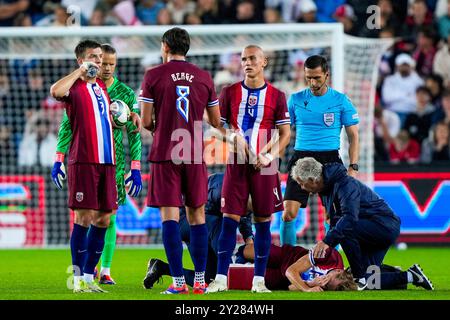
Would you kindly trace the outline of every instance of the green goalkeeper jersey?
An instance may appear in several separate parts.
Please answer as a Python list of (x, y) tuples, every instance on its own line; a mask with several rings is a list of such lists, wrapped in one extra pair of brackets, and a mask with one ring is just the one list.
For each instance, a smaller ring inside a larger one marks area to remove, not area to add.
[[(125, 153), (123, 143), (123, 132), (122, 128), (114, 128), (114, 134), (116, 166), (116, 179), (118, 190), (118, 201), (119, 205), (124, 204), (126, 195), (125, 194), (124, 178), (125, 172)], [(112, 101), (117, 100), (122, 100), (129, 106), (131, 111), (140, 114), (139, 108), (134, 91), (129, 87), (114, 77), (114, 80), (111, 86), (106, 89)], [(65, 111), (63, 117), (58, 134), (57, 151), (64, 154), (68, 151), (72, 138), (72, 133), (69, 119)], [(137, 128), (131, 121), (128, 121), (125, 127), (127, 132), (130, 151), (130, 157), (132, 161), (140, 161), (141, 157), (141, 140), (139, 132), (135, 133), (131, 132)]]

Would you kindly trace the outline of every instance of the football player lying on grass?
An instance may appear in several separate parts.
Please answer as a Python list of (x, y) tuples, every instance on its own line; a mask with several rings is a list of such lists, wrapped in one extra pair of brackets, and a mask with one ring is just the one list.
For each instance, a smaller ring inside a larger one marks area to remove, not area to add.
[[(270, 251), (265, 278), (267, 288), (271, 290), (285, 290), (309, 292), (334, 291), (342, 291), (357, 290), (357, 287), (350, 272), (344, 270), (344, 266), (342, 258), (339, 252), (331, 247), (323, 258), (313, 258), (312, 250), (309, 250), (300, 246), (283, 245), (282, 247), (271, 244)], [(254, 258), (254, 248), (253, 244), (247, 244), (240, 247), (237, 254), (237, 262), (253, 262)]]

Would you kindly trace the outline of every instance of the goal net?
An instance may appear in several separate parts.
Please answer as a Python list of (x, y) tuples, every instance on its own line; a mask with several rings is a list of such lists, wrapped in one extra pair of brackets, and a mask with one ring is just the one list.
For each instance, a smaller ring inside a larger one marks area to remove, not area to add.
[[(114, 45), (118, 53), (117, 77), (138, 93), (145, 70), (160, 63), (160, 38), (168, 27), (134, 27), (0, 28), (0, 247), (18, 247), (68, 245), (73, 215), (67, 209), (67, 182), (62, 191), (53, 186), (50, 175), (55, 152), (57, 132), (64, 106), (48, 96), (50, 85), (77, 67), (73, 51), (79, 40), (89, 38)], [(328, 58), (331, 70), (330, 86), (349, 95), (360, 115), (360, 178), (370, 184), (373, 176), (373, 148), (372, 127), (377, 65), (380, 56), (390, 43), (385, 41), (351, 38), (344, 35), (340, 24), (287, 24), (283, 25), (244, 25), (194, 26), (186, 27), (191, 36), (191, 48), (188, 54), (188, 60), (209, 71), (213, 77), (218, 94), (223, 86), (241, 80), (240, 52), (247, 44), (257, 44), (265, 50), (270, 60), (266, 73), (267, 79), (288, 95), (304, 88), (303, 63), (310, 54), (322, 54)], [(159, 210), (145, 207), (149, 167), (145, 160), (152, 142), (151, 135), (144, 131), (142, 135), (142, 168), (144, 187), (139, 199), (127, 197), (127, 203), (119, 208), (117, 215), (118, 244), (143, 245), (161, 243)], [(309, 207), (300, 211), (296, 223), (298, 244), (311, 244), (323, 237), (324, 212), (313, 196)], [(206, 134), (205, 139), (209, 151), (205, 156), (210, 173), (223, 171), (227, 148)], [(280, 169), (284, 188), (287, 175), (286, 164), (293, 152), (294, 133)], [(275, 243), (278, 239), (281, 213), (273, 215), (272, 230)], [(341, 155), (348, 165), (346, 136), (343, 132)], [(125, 151), (128, 143), (124, 134)]]

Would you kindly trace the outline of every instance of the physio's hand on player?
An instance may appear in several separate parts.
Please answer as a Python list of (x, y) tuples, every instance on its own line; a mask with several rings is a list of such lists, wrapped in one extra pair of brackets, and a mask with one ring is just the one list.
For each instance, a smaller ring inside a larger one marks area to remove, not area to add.
[(63, 185), (63, 181), (66, 179), (66, 175), (64, 163), (61, 161), (55, 161), (51, 172), (52, 179), (54, 183), (58, 189), (62, 189)]
[(129, 195), (133, 197), (137, 197), (141, 191), (142, 189), (142, 184), (141, 173), (139, 169), (131, 169), (131, 170), (128, 174), (125, 180), (125, 185), (129, 188), (128, 193)]
[(330, 247), (327, 244), (322, 241), (320, 241), (314, 246), (313, 251), (314, 255), (313, 253), (314, 258), (324, 258), (326, 254), (326, 250)]
[(140, 116), (136, 113), (135, 112), (131, 112), (130, 115), (130, 119), (136, 127), (136, 129), (131, 132), (135, 133), (140, 132), (140, 131), (142, 127), (141, 120)]

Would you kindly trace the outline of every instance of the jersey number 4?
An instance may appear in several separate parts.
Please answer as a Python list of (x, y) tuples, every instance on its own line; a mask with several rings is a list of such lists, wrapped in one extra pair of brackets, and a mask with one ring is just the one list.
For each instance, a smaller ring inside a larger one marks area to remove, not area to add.
[(190, 87), (188, 86), (176, 86), (176, 93), (178, 97), (176, 101), (176, 108), (177, 110), (185, 120), (187, 123), (189, 120), (189, 101), (188, 96), (189, 98)]

